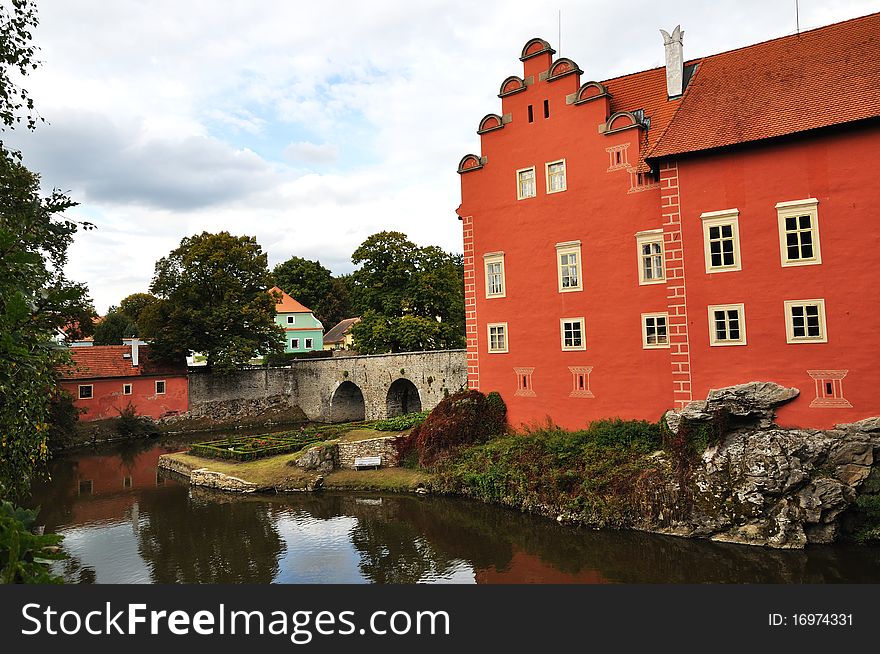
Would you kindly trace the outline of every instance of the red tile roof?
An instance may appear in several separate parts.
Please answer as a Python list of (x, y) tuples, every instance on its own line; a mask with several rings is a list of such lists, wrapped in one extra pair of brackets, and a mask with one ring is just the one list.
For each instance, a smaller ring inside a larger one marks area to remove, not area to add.
[[(681, 98), (669, 100), (667, 95), (665, 67), (659, 67), (603, 81), (611, 97), (611, 112), (643, 110), (645, 116), (650, 122), (650, 127), (645, 133), (645, 139), (640, 148), (640, 163), (643, 156), (654, 146), (669, 124), (680, 104)], [(684, 66), (690, 66), (697, 61), (688, 61)], [(648, 168), (639, 169), (643, 172)]]
[(658, 158), (776, 137), (880, 116), (880, 17), (878, 13), (703, 58), (665, 132), (654, 136), (647, 157)]
[(179, 364), (162, 364), (152, 361), (149, 354), (149, 346), (139, 346), (139, 365), (133, 368), (131, 358), (123, 358), (125, 354), (131, 355), (131, 346), (87, 346), (70, 348), (69, 352), (73, 360), (73, 367), (61, 371), (61, 379), (88, 379), (161, 375), (187, 375), (187, 367), (184, 361)]
[(312, 313), (311, 309), (307, 308), (282, 290), (276, 286), (269, 290), (269, 293), (275, 295), (280, 293), (281, 300), (276, 303), (276, 313)]

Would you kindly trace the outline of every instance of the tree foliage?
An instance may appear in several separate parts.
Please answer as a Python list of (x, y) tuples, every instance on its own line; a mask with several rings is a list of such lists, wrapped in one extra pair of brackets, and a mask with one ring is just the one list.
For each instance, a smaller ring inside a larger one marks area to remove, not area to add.
[(0, 4), (0, 120), (5, 128), (10, 128), (24, 121), (31, 130), (38, 121), (33, 102), (26, 90), (14, 81), (15, 76), (25, 77), (32, 69), (36, 69), (39, 63), (36, 58), (38, 48), (31, 43), (32, 31), (38, 24), (36, 5), (33, 0), (11, 0), (11, 2)]
[(254, 237), (234, 236), (225, 231), (216, 234), (204, 233), (183, 239), (179, 247), (157, 262), (150, 290), (160, 299), (145, 308), (140, 315), (139, 325), (142, 337), (152, 339), (151, 353), (167, 360), (173, 360), (184, 356), (191, 350), (205, 354), (209, 367), (221, 372), (231, 371), (256, 355), (281, 351), (283, 333), (274, 323), (275, 301), (267, 292), (269, 277), (266, 255)]
[(39, 195), (39, 177), (26, 169), (11, 153), (0, 147), (0, 279), (0, 430), (0, 495), (20, 496), (27, 492), (34, 472), (42, 466), (48, 454), (46, 439), (49, 428), (50, 399), (56, 385), (56, 367), (64, 361), (65, 353), (54, 345), (52, 339), (62, 327), (90, 322), (91, 307), (85, 286), (69, 281), (64, 272), (68, 248), (79, 225), (62, 217), (63, 212), (76, 204), (57, 190), (45, 198)]
[(316, 317), (321, 321), (325, 329), (330, 329), (341, 320), (351, 316), (351, 302), (345, 283), (333, 277), (331, 271), (320, 264), (320, 262), (294, 256), (274, 267), (272, 274), (273, 283), (304, 305), (311, 309)]
[(158, 298), (151, 294), (147, 293), (134, 293), (122, 299), (119, 306), (119, 312), (135, 323), (139, 321), (141, 314), (144, 310), (158, 301)]
[(121, 345), (124, 338), (129, 338), (138, 336), (138, 328), (137, 323), (132, 320), (116, 307), (110, 307), (106, 315), (94, 329), (94, 345)]
[(381, 232), (371, 236), (354, 251), (352, 261), (361, 267), (352, 274), (352, 294), (363, 319), (352, 328), (356, 349), (363, 353), (374, 353), (459, 348), (464, 346), (464, 312), (462, 259), (435, 246), (419, 247), (400, 232)]

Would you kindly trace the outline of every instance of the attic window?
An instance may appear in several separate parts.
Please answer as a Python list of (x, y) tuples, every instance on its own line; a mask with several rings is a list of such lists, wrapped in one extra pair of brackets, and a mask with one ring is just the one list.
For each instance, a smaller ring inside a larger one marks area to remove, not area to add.
[(287, 316), (287, 324), (295, 324), (295, 316)]

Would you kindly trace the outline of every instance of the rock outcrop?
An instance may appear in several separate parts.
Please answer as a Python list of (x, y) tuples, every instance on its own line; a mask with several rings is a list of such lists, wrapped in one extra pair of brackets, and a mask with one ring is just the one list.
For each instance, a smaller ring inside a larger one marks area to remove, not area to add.
[(764, 545), (777, 548), (801, 548), (810, 543), (830, 543), (839, 535), (839, 518), (855, 501), (861, 484), (867, 479), (880, 454), (880, 419), (874, 418), (851, 424), (842, 424), (831, 430), (781, 429), (773, 424), (775, 407), (797, 396), (798, 391), (767, 382), (753, 382), (711, 392), (705, 401), (692, 402), (681, 411), (667, 413), (666, 422), (673, 434), (713, 433), (722, 424), (723, 433), (703, 453), (693, 467), (687, 489), (676, 493), (679, 506), (666, 508), (665, 514), (671, 516), (664, 524), (656, 525), (650, 530), (680, 535), (706, 537), (719, 541)]

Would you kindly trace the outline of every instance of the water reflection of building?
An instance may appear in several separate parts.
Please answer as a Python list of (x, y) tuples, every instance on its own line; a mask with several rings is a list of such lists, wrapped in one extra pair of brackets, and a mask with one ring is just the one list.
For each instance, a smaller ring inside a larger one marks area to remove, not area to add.
[(582, 569), (576, 572), (563, 571), (556, 567), (547, 563), (538, 556), (519, 550), (515, 550), (508, 565), (500, 570), (493, 567), (475, 570), (475, 579), (477, 584), (529, 584), (533, 583), (550, 584), (600, 584), (611, 583), (599, 571), (590, 569)]
[(77, 524), (103, 521), (136, 520), (138, 492), (163, 486), (166, 480), (158, 473), (157, 462), (160, 455), (167, 452), (164, 448), (158, 447), (129, 455), (122, 453), (115, 455), (85, 455), (73, 458), (75, 465), (75, 472), (70, 481), (72, 487), (69, 491), (72, 499), (72, 521)]

